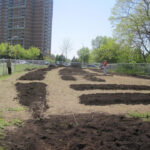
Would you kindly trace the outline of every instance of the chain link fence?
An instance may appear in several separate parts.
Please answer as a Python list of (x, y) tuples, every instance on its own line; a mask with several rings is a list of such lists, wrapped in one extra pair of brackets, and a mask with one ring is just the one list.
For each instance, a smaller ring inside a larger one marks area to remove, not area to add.
[[(121, 63), (117, 64), (108, 64), (107, 67), (107, 71), (117, 73), (123, 74), (138, 75), (150, 75), (150, 63), (143, 63), (145, 64), (141, 63), (132, 64), (126, 63)], [(99, 63), (95, 63), (93, 64), (86, 64), (81, 66), (84, 68), (94, 68), (96, 69), (103, 68), (103, 64)]]
[[(12, 58), (11, 62), (12, 66), (11, 64), (12, 68), (12, 73), (17, 72), (19, 72), (32, 69), (40, 68), (47, 67), (45, 66), (49, 65), (49, 63), (43, 60), (13, 60)], [(8, 74), (7, 63), (7, 59), (0, 59), (0, 76), (3, 76)]]
[(150, 64), (145, 64), (147, 63), (143, 64), (142, 63), (140, 64), (141, 63), (136, 64), (132, 64), (124, 63), (122, 64), (108, 64), (107, 69), (108, 71), (113, 72), (122, 73), (134, 75), (150, 75)]

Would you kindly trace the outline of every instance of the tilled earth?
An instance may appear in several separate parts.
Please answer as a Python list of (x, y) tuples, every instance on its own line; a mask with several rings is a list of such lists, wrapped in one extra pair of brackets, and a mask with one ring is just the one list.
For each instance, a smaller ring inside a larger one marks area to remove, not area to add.
[(20, 104), (27, 106), (28, 106), (33, 113), (33, 116), (36, 118), (41, 116), (43, 111), (45, 111), (48, 107), (46, 103), (46, 87), (47, 85), (43, 83), (33, 82), (31, 83), (18, 83), (16, 84), (16, 88), (18, 92), (18, 97)]
[(49, 150), (47, 149), (54, 150), (150, 150), (150, 123), (139, 121), (141, 120), (127, 118), (123, 116), (118, 116), (99, 114), (79, 114), (74, 116), (73, 115), (65, 116), (51, 116), (47, 119), (37, 120), (39, 121), (34, 121), (30, 120), (22, 127), (17, 130), (13, 133), (8, 134), (6, 138), (6, 142), (8, 149), (15, 150)]
[(65, 75), (61, 76), (62, 81), (63, 80), (65, 80), (68, 81), (66, 80), (71, 81), (76, 81), (76, 78), (70, 75)]
[(80, 102), (81, 104), (90, 105), (103, 105), (120, 104), (130, 104), (134, 105), (139, 104), (143, 104), (145, 105), (150, 104), (150, 94), (138, 93), (99, 93), (95, 94), (89, 94), (80, 96)]
[(46, 75), (47, 71), (49, 71), (55, 68), (56, 67), (48, 67), (50, 68), (46, 68), (40, 69), (30, 72), (19, 78), (19, 80), (43, 80), (45, 77), (45, 73)]
[(85, 78), (85, 79), (90, 81), (99, 82), (105, 82), (105, 80), (103, 79), (98, 78), (94, 76), (88, 75), (87, 75), (83, 77)]
[[(46, 101), (46, 89), (47, 85), (43, 83), (39, 82), (33, 82), (29, 83), (17, 83), (16, 86), (18, 93), (19, 102), (23, 105), (28, 106), (32, 111), (33, 115), (33, 119), (26, 121), (22, 127), (20, 127), (13, 131), (8, 131), (4, 139), (0, 143), (4, 147), (9, 150), (150, 150), (150, 122), (143, 122), (142, 120), (127, 118), (125, 116), (109, 115), (104, 114), (100, 113), (78, 114), (62, 115), (54, 116), (56, 115), (51, 115), (46, 118), (42, 115), (44, 111), (48, 108)], [(126, 89), (145, 90), (149, 90), (150, 88), (149, 86), (120, 85), (112, 85), (101, 85), (101, 88), (110, 89)], [(26, 80), (42, 80), (44, 76), (48, 69), (42, 69), (28, 74)], [(69, 75), (89, 75), (84, 70), (80, 69), (66, 68), (60, 71), (63, 75), (68, 75), (70, 71), (72, 73)], [(99, 85), (92, 84), (94, 85), (72, 85), (74, 89), (81, 90), (96, 88), (95, 87), (99, 89)], [(116, 99), (111, 95), (111, 97), (107, 98), (107, 94), (106, 96), (108, 104), (110, 104), (108, 101)], [(92, 100), (94, 98), (92, 96), (88, 95), (90, 99)], [(136, 94), (138, 98), (141, 96)], [(102, 97), (105, 98), (105, 95)], [(38, 75), (38, 71), (40, 72)], [(90, 75), (93, 76), (93, 74)]]
[[(95, 77), (100, 75), (96, 73), (94, 73), (88, 72), (83, 69), (79, 68), (66, 67), (68, 68), (61, 69), (59, 72), (59, 74), (65, 76), (65, 81), (66, 80), (69, 80), (70, 76), (73, 75), (78, 75), (83, 76), (83, 78), (90, 81), (101, 82), (106, 82), (104, 81), (106, 80)], [(63, 80), (64, 78), (64, 77), (62, 78)], [(67, 78), (68, 75), (68, 79)]]
[(75, 90), (82, 90), (80, 91), (87, 90), (92, 90), (96, 89), (107, 90), (150, 90), (150, 86), (142, 85), (131, 85), (115, 84), (71, 84), (70, 87)]

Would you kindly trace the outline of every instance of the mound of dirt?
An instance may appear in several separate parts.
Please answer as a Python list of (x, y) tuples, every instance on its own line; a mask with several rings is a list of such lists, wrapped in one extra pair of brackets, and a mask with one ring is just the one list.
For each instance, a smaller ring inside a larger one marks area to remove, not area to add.
[(23, 76), (20, 77), (19, 80), (43, 80), (45, 77), (45, 73), (46, 75), (47, 71), (49, 71), (55, 68), (56, 67), (48, 67), (50, 68), (39, 69), (28, 73)]
[(99, 82), (106, 82), (106, 80), (98, 78), (94, 76), (88, 75), (84, 76), (85, 79), (90, 81)]
[(70, 75), (71, 76), (67, 75), (65, 76), (61, 76), (62, 80), (71, 81), (76, 81), (76, 78)]
[(8, 133), (4, 140), (3, 144), (7, 149), (16, 150), (49, 150), (47, 149), (54, 150), (150, 150), (150, 122), (143, 122), (139, 120), (135, 119), (126, 118), (123, 116), (110, 116), (102, 114), (85, 114), (83, 115), (77, 115), (74, 117), (73, 115), (67, 116), (50, 116), (50, 118), (37, 121), (29, 121), (13, 133)]
[(59, 72), (60, 75), (84, 75), (88, 73), (84, 70), (80, 68), (71, 67), (68, 67), (61, 69)]
[(150, 90), (150, 86), (142, 85), (127, 85), (119, 84), (121, 85), (117, 84), (119, 85), (115, 84), (73, 84), (69, 86), (71, 87), (71, 88), (75, 90), (82, 90), (80, 91), (85, 90), (92, 90), (96, 89), (107, 90)]
[(16, 84), (16, 88), (18, 92), (18, 97), (20, 104), (27, 106), (28, 106), (33, 113), (33, 116), (36, 118), (41, 116), (43, 111), (45, 111), (48, 107), (48, 105), (46, 103), (46, 87), (47, 85), (43, 83), (37, 83), (31, 82), (33, 83), (18, 83)]
[(130, 104), (134, 105), (138, 104), (142, 104), (147, 105), (145, 104), (150, 104), (150, 94), (138, 93), (98, 93), (96, 94), (89, 94), (80, 96), (80, 102), (81, 104), (90, 105), (102, 105), (119, 104)]

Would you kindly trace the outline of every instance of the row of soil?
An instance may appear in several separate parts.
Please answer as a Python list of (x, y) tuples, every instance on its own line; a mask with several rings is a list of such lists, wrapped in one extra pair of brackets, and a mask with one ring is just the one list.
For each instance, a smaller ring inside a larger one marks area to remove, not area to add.
[(99, 93), (95, 94), (88, 94), (84, 95), (86, 94), (80, 96), (80, 102), (81, 104), (90, 105), (102, 105), (100, 106), (115, 104), (128, 104), (126, 105), (130, 104), (134, 105), (138, 104), (142, 104), (147, 105), (145, 104), (150, 104), (150, 94), (138, 93)]
[(52, 67), (40, 69), (33, 71), (32, 71), (28, 73), (23, 76), (20, 77), (19, 80), (43, 80), (44, 79), (47, 72), (48, 71), (49, 71), (55, 68), (56, 67), (50, 66)]
[(42, 113), (48, 108), (48, 106), (46, 102), (46, 89), (47, 85), (43, 83), (33, 82), (31, 83), (18, 83), (16, 84), (16, 88), (18, 92), (18, 97), (20, 104), (24, 105), (29, 107), (32, 112), (34, 118), (38, 118), (41, 117)]
[(67, 67), (62, 69), (59, 71), (59, 74), (63, 76), (67, 76), (78, 75), (83, 76), (83, 78), (90, 81), (99, 82), (106, 82), (104, 81), (106, 80), (95, 77), (100, 75), (96, 73), (91, 73), (84, 70), (85, 69), (79, 68)]
[(76, 81), (76, 78), (70, 75), (65, 75), (61, 76), (62, 81), (63, 80), (70, 81)]
[(103, 90), (150, 90), (150, 86), (142, 85), (131, 85), (115, 84), (71, 84), (70, 87), (75, 90), (81, 90), (79, 91), (88, 90), (100, 89)]
[(94, 76), (89, 75), (85, 75), (84, 77), (86, 80), (98, 82), (105, 82), (105, 80), (100, 78), (98, 78)]
[(51, 116), (47, 119), (45, 119), (34, 121), (32, 120), (25, 123), (23, 127), (21, 127), (14, 132), (7, 135), (3, 144), (7, 149), (16, 150), (49, 150), (47, 149), (54, 150), (150, 150), (150, 122), (143, 122), (139, 120), (135, 119), (127, 118), (123, 116), (108, 115), (100, 114), (80, 114), (73, 116), (74, 115), (64, 116)]

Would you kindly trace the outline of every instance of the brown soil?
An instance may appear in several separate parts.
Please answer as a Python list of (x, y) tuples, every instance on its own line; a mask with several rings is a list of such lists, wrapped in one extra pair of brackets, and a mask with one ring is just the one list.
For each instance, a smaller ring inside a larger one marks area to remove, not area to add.
[(150, 150), (150, 123), (141, 121), (136, 119), (132, 119), (121, 116), (110, 115), (110, 116), (102, 114), (86, 114), (82, 115), (78, 114), (79, 115), (59, 116), (50, 116), (49, 119), (44, 119), (37, 121), (29, 121), (22, 127), (17, 130), (13, 133), (11, 133), (6, 136), (5, 145), (12, 150), (49, 150), (47, 149), (54, 150)]
[(84, 75), (88, 73), (84, 70), (80, 68), (67, 67), (62, 69), (59, 71), (60, 76), (61, 75)]
[(62, 80), (65, 80), (68, 81), (66, 80), (71, 81), (76, 81), (76, 78), (70, 75), (71, 76), (67, 75), (63, 75), (65, 76), (61, 76)]
[(48, 68), (40, 69), (30, 72), (19, 78), (19, 80), (43, 80), (45, 77), (45, 73), (46, 75), (47, 71), (49, 71), (55, 68), (56, 67), (50, 67)]
[(33, 83), (17, 83), (16, 86), (18, 93), (18, 97), (20, 104), (27, 106), (28, 106), (33, 113), (33, 117), (35, 117), (36, 118), (41, 116), (43, 111), (45, 111), (48, 107), (46, 103), (46, 87), (47, 85), (43, 83), (37, 83), (31, 82)]
[(119, 84), (121, 85), (113, 84), (71, 84), (70, 87), (75, 90), (83, 90), (81, 91), (86, 90), (92, 90), (96, 89), (107, 90), (150, 90), (150, 86), (142, 85), (127, 85)]
[(101, 106), (105, 105), (118, 104), (134, 104), (134, 105), (138, 104), (142, 104), (147, 105), (145, 104), (150, 104), (150, 94), (138, 93), (98, 93), (96, 94), (88, 94), (80, 96), (80, 102), (81, 104), (90, 105), (103, 105)]
[(99, 82), (105, 82), (106, 80), (98, 78), (94, 76), (88, 75), (84, 76), (85, 79), (90, 81)]
[(76, 75), (83, 76), (83, 78), (89, 81), (100, 82), (106, 82), (104, 81), (106, 80), (95, 77), (100, 75), (96, 73), (92, 73), (84, 70), (85, 69), (78, 68), (68, 67), (66, 68), (65, 68), (59, 71), (59, 74), (65, 76), (72, 75)]

